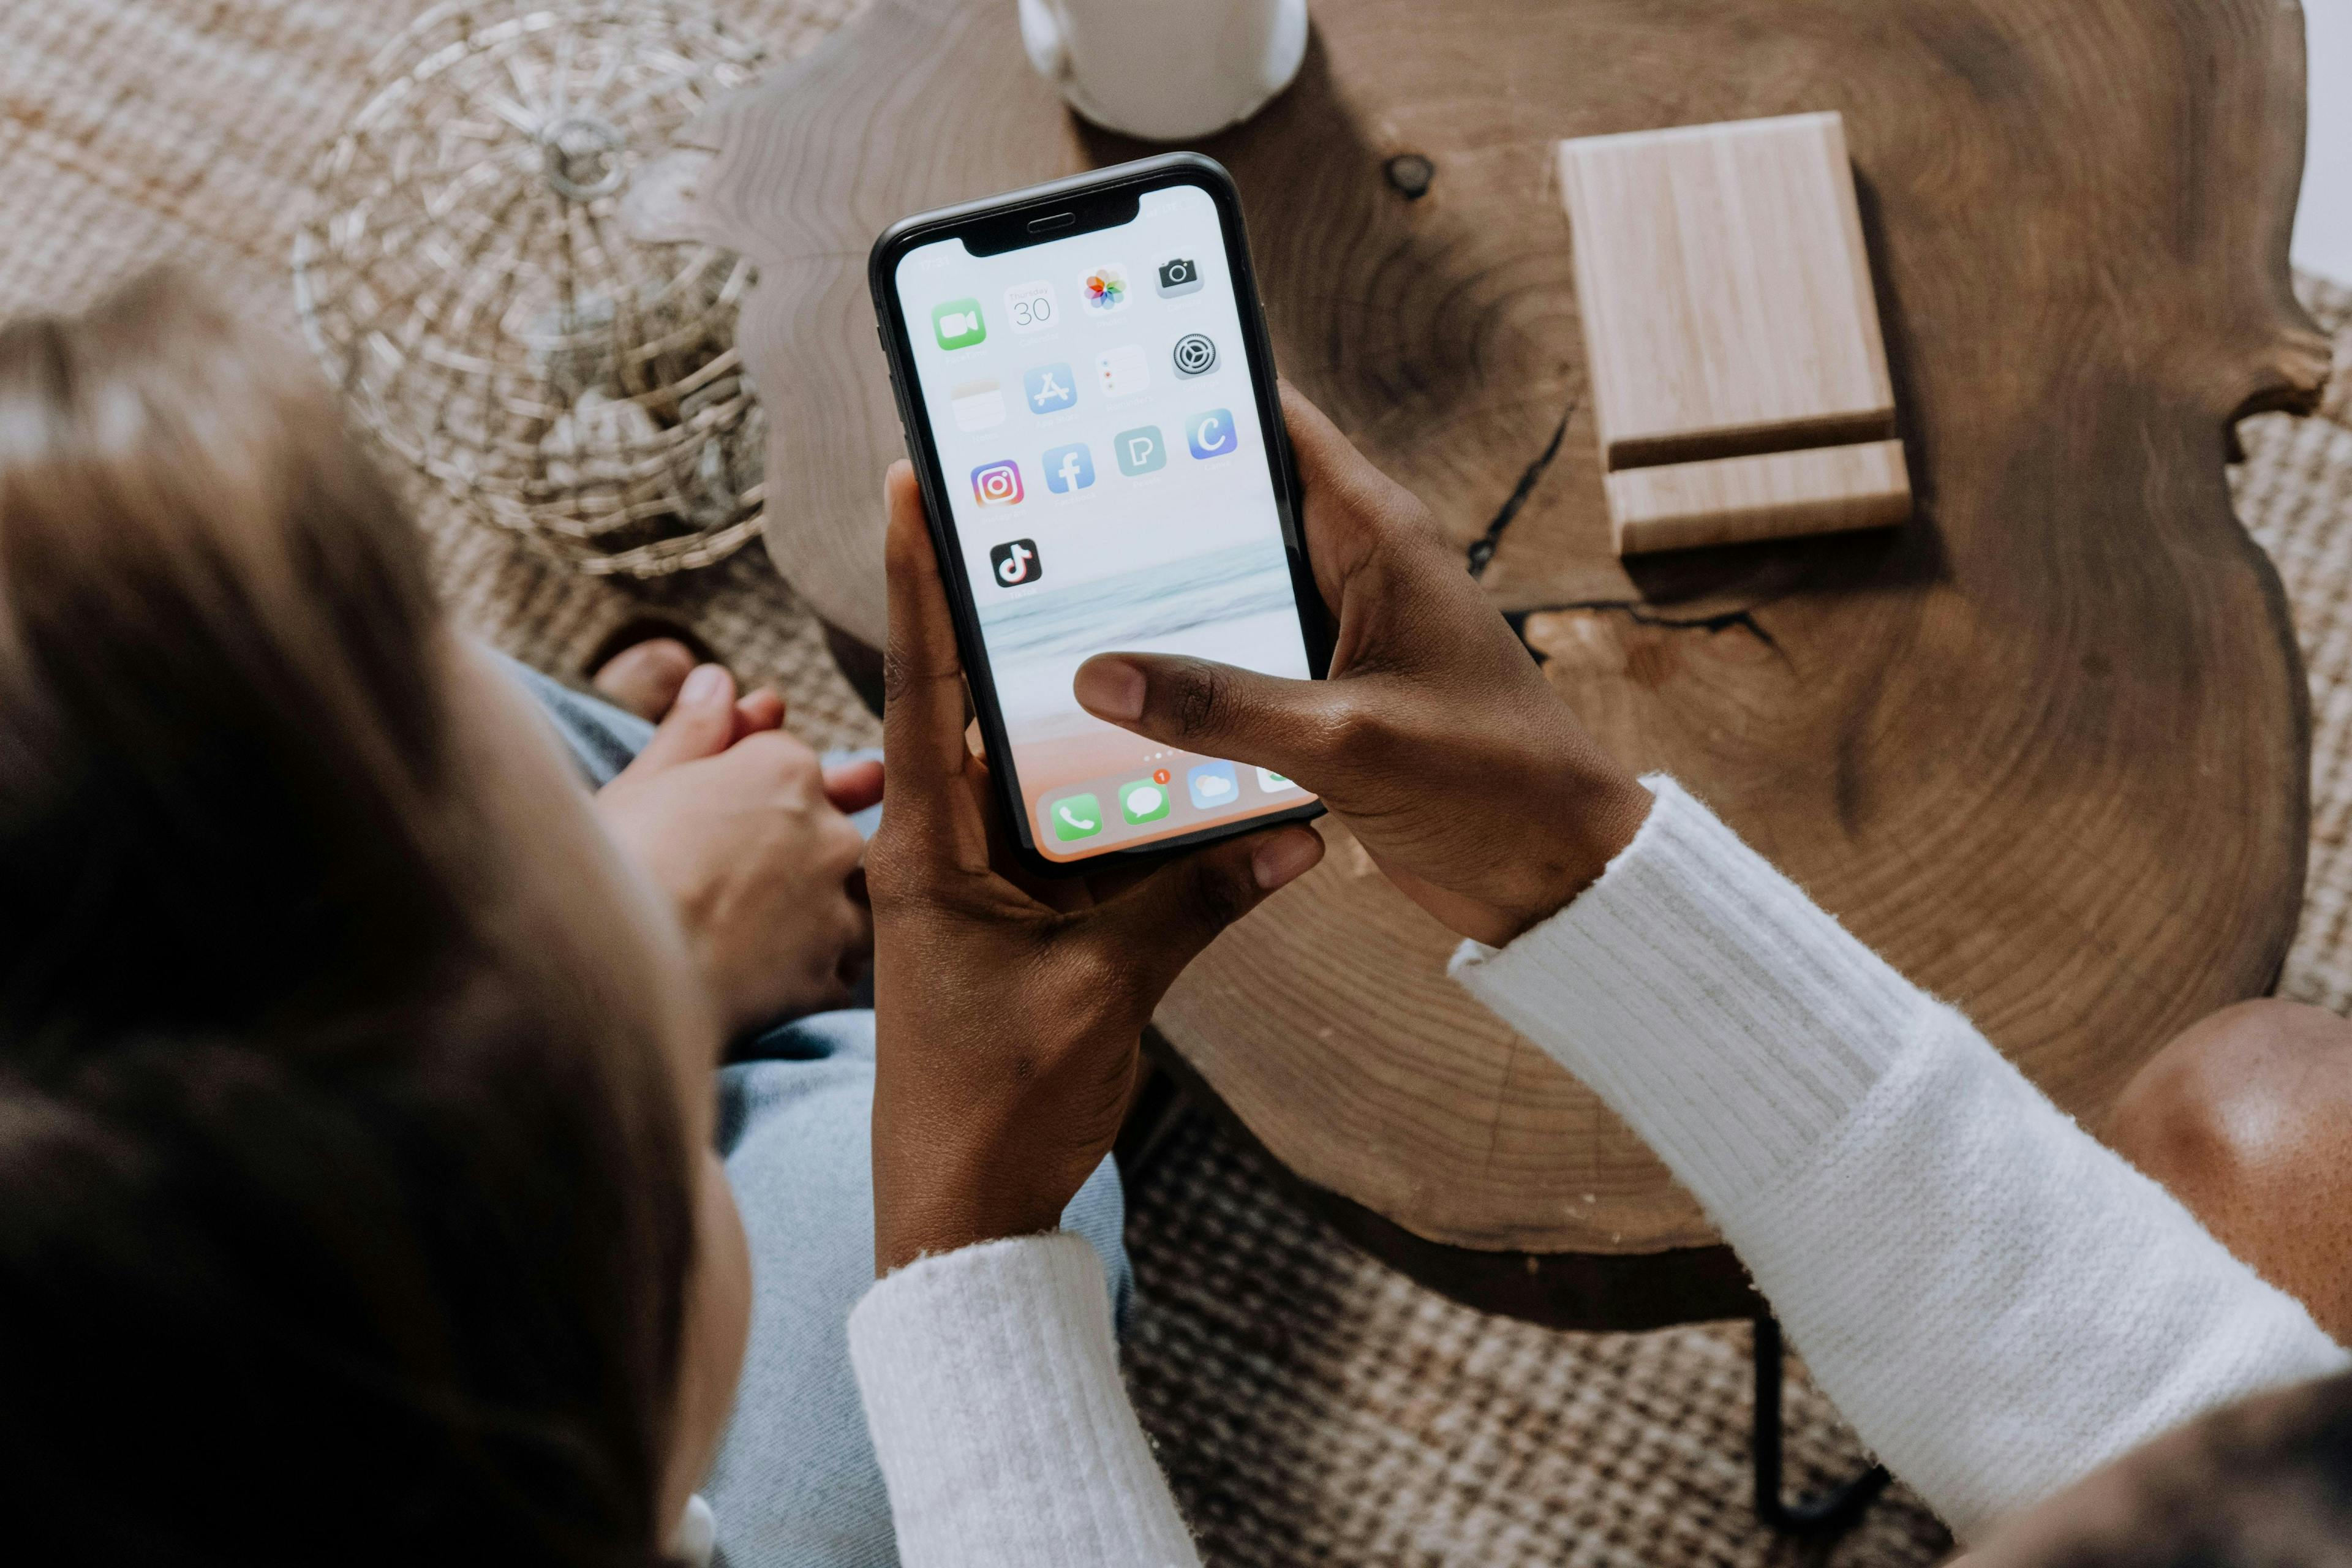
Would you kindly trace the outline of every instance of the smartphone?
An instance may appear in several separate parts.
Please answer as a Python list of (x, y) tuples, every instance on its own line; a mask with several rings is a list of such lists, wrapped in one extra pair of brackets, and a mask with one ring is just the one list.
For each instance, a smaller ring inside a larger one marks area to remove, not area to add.
[(1232, 176), (1207, 157), (1174, 153), (904, 220), (883, 233), (871, 250), (870, 281), (910, 456), (920, 481), (992, 773), (1024, 863), (1034, 872), (1082, 872), (1321, 813), (1320, 804), (1291, 780), (1264, 769), (1165, 747), (1087, 715), (1071, 695), (1074, 672), (1087, 657), (1112, 650), (1183, 653), (1298, 679), (1328, 673), (1330, 633), (1307, 562), (1270, 349)]

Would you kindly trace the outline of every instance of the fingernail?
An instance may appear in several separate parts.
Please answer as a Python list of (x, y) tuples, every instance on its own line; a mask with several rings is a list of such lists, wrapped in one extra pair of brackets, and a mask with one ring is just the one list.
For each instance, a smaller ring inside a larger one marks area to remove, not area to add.
[(679, 701), (688, 704), (701, 704), (711, 700), (721, 695), (725, 681), (725, 671), (717, 664), (702, 664), (691, 672), (680, 692)]
[(1255, 881), (1261, 890), (1271, 892), (1304, 874), (1319, 859), (1323, 847), (1319, 837), (1310, 832), (1282, 833), (1260, 847), (1253, 856), (1252, 868)]
[(1074, 682), (1074, 695), (1082, 707), (1097, 717), (1118, 723), (1139, 719), (1145, 705), (1146, 680), (1141, 669), (1118, 659), (1097, 658), (1080, 667)]

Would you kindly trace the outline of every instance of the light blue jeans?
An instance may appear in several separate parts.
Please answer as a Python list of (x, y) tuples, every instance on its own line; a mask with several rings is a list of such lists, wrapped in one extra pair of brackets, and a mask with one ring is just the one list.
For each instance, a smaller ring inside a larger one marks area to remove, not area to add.
[[(745, 1224), (753, 1266), (754, 1299), (747, 1357), (729, 1433), (703, 1493), (715, 1512), (720, 1561), (733, 1568), (866, 1567), (897, 1563), (887, 1497), (847, 1357), (846, 1314), (873, 1280), (869, 1132), (874, 1065), (874, 1014), (862, 1008), (808, 1016), (771, 1029), (720, 1074), (718, 1142)], [(516, 664), (512, 669), (545, 709), (593, 784), (606, 782), (650, 739), (652, 725)], [(1123, 1199), (1115, 1168), (1106, 1160), (1064, 1214), (1064, 1227), (1085, 1237), (1103, 1258), (1118, 1321), (1123, 1321), (1133, 1279), (1121, 1241)], [(870, 837), (880, 808), (859, 820)]]

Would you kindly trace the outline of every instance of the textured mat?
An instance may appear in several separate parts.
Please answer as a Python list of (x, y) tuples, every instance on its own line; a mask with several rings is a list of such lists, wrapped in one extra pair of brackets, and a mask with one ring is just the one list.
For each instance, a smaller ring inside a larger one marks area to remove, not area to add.
[[(1648, 1335), (1565, 1335), (1483, 1316), (1448, 1303), (1354, 1252), (1276, 1194), (1249, 1157), (1197, 1116), (1186, 1121), (1136, 1189), (1132, 1232), (1143, 1289), (1129, 1359), (1138, 1402), (1213, 1562), (1257, 1564), (1575, 1564), (1923, 1563), (1948, 1550), (1940, 1528), (1899, 1489), (1826, 1556), (1771, 1537), (1747, 1508), (1748, 1345), (1744, 1328), (1697, 1328)], [(346, 113), (370, 53), (417, 8), (412, 0), (65, 0), (0, 5), (0, 314), (81, 305), (145, 265), (176, 259), (207, 279), (268, 331), (294, 331), (287, 264), (309, 159)], [(2352, 1013), (2352, 386), (2348, 369), (2322, 419), (2249, 421), (2236, 484), (2242, 517), (2280, 564), (2310, 670), (2315, 721), (2312, 878), (2282, 992)], [(788, 691), (798, 726), (822, 743), (868, 742), (876, 730), (833, 668), (814, 627), (755, 545), (718, 571), (646, 588), (566, 576), (419, 491), (441, 583), (462, 620), (541, 667), (570, 674), (612, 628), (651, 611), (687, 620), (748, 676)], [(1826, 1485), (1861, 1462), (1851, 1437), (1798, 1373), (1787, 1395), (1791, 1485)], [(787, 59), (856, 7), (857, 0), (721, 0), (719, 13)], [(2338, 363), (2352, 365), (2352, 294), (2305, 279), (2306, 300), (2338, 337)]]

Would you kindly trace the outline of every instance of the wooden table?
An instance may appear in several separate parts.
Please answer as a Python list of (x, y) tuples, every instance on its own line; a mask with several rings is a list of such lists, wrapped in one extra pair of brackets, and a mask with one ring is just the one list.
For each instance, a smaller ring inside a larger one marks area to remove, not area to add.
[[(2315, 401), (2327, 348), (2290, 296), (2286, 253), (2305, 119), (2300, 13), (2282, 0), (2211, 0), (2171, 8), (2125, 0), (1324, 0), (1301, 79), (1255, 121), (1202, 143), (1241, 183), (1281, 365), (1389, 470), (1429, 500), (1560, 691), (1620, 758), (1675, 773), (1905, 972), (1962, 1005), (2063, 1106), (2094, 1124), (2136, 1067), (2187, 1021), (2271, 984), (2293, 931), (2305, 856), (2306, 698), (2278, 580), (2231, 515), (2222, 471), (2234, 417)], [(1697, 1206), (1593, 1097), (1444, 979), (1449, 936), (1389, 888), (1342, 831), (1323, 868), (1197, 963), (1158, 1019), (1181, 1064), (1368, 1247), (1467, 1300), (1558, 1323), (1628, 1328), (1749, 1311), (1754, 1302)], [(1901, 531), (1618, 562), (1610, 555), (1552, 145), (1564, 136), (1819, 109), (1845, 115), (1919, 510)], [(854, 649), (883, 637), (879, 474), (902, 449), (865, 285), (866, 247), (897, 216), (1147, 152), (1074, 121), (1024, 63), (1004, 0), (877, 0), (824, 47), (712, 114), (704, 223), (761, 264), (742, 336), (771, 416), (769, 547), (780, 569)]]

